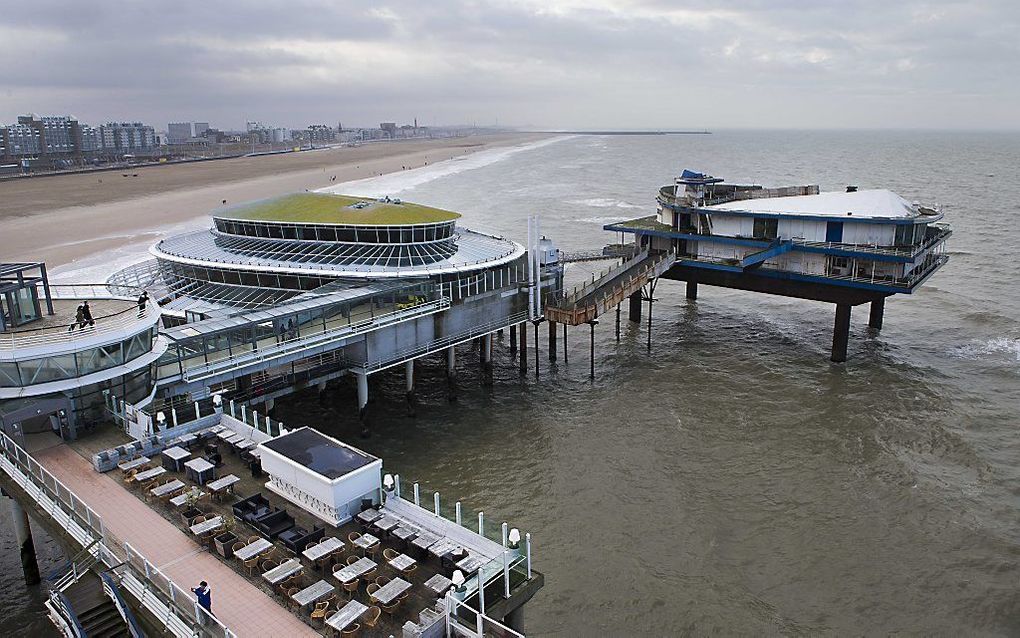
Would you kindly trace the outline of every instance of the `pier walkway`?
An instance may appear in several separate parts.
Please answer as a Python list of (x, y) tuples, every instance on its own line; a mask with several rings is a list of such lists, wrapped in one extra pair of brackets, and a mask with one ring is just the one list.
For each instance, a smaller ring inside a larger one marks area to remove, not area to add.
[(103, 518), (108, 532), (129, 542), (174, 581), (185, 587), (197, 586), (200, 581), (207, 580), (212, 590), (213, 613), (237, 636), (314, 636), (318, 634), (252, 584), (209, 553), (112, 478), (96, 472), (89, 462), (68, 446), (62, 444), (34, 453), (35, 458)]
[(632, 294), (641, 290), (644, 285), (657, 278), (671, 267), (675, 260), (675, 252), (658, 252), (646, 250), (619, 265), (609, 270), (597, 279), (566, 293), (559, 301), (547, 305), (545, 309), (545, 317), (548, 321), (573, 326), (589, 322), (621, 303)]

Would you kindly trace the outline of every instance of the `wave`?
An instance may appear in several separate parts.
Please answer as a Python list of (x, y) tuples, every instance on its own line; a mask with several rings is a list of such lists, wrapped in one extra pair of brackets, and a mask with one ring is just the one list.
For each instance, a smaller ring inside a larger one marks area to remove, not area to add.
[(445, 177), (487, 166), (504, 160), (518, 153), (532, 150), (575, 137), (567, 135), (543, 139), (514, 147), (489, 149), (414, 169), (385, 174), (380, 176), (345, 182), (320, 189), (317, 192), (328, 192), (365, 197), (382, 197), (388, 195), (396, 195), (423, 184)]
[(597, 217), (575, 218), (570, 221), (575, 222), (596, 224), (601, 225), (620, 222), (629, 219), (629, 217), (623, 216), (607, 216), (605, 217)]
[(1020, 339), (1008, 337), (997, 337), (984, 341), (977, 341), (957, 348), (956, 351), (959, 356), (969, 359), (975, 359), (984, 357), (1005, 355), (1007, 359), (1020, 363)]
[(570, 204), (600, 208), (613, 208), (640, 209), (645, 209), (646, 206), (639, 205), (624, 201), (608, 198), (588, 198), (590, 199), (567, 200), (566, 203)]

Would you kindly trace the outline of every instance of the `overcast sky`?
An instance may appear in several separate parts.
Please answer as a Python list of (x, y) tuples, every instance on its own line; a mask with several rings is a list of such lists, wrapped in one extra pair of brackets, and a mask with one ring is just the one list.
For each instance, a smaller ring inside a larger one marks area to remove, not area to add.
[(379, 121), (494, 124), (560, 128), (890, 127), (895, 128), (1020, 128), (1020, 0), (917, 1), (903, 0), (730, 0), (724, 3), (653, 0), (520, 0), (505, 3), (449, 0), (354, 2), (334, 0), (239, 1), (33, 1), (4, 3), (0, 21), (4, 60), (0, 67), (0, 123), (24, 113), (73, 114), (83, 121), (141, 120), (163, 129), (170, 120), (203, 120), (221, 128), (240, 128), (248, 118), (295, 128), (314, 123), (375, 126)]

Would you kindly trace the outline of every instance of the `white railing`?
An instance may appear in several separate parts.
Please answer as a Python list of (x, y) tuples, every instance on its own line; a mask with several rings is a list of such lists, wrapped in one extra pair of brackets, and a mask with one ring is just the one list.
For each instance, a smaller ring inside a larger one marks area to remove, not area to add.
[(0, 349), (14, 349), (63, 344), (72, 345), (92, 340), (106, 334), (113, 334), (134, 326), (142, 327), (153, 323), (153, 318), (158, 319), (160, 312), (159, 307), (151, 301), (140, 315), (137, 308), (133, 306), (112, 315), (94, 317), (95, 325), (81, 328), (76, 325), (71, 329), (65, 326), (18, 332), (0, 333)]
[[(456, 598), (451, 590), (444, 599), (446, 614), (446, 637), (463, 636), (473, 638), (482, 638), (493, 635), (508, 636), (512, 638), (524, 638), (524, 635), (489, 617)], [(461, 614), (467, 616), (467, 618), (461, 618)]]
[[(185, 638), (197, 636), (216, 638), (230, 638), (236, 636), (218, 620), (202, 613), (195, 599), (167, 578), (146, 559), (124, 542), (127, 560), (123, 562), (113, 550), (119, 543), (111, 532), (107, 531), (101, 517), (89, 506), (5, 433), (0, 432), (0, 468), (58, 525), (72, 538), (96, 558), (121, 576), (121, 585), (133, 594), (142, 606), (152, 611), (165, 610), (165, 615), (157, 616), (174, 636)], [(161, 598), (160, 593), (169, 596), (169, 600)], [(142, 565), (141, 570), (136, 566), (139, 561)]]

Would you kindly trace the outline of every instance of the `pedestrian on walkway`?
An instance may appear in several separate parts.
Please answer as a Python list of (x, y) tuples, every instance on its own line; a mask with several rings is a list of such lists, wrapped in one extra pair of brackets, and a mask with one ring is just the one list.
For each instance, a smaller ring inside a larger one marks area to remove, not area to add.
[(191, 590), (195, 595), (199, 605), (207, 612), (211, 615), (213, 615), (211, 609), (211, 589), (206, 581), (201, 581), (198, 587), (194, 588)]
[(84, 328), (86, 323), (91, 327), (96, 325), (92, 315), (90, 306), (88, 301), (85, 301), (82, 307), (84, 321), (82, 324), (82, 328)]
[(145, 308), (148, 300), (148, 296), (147, 291), (143, 291), (139, 297), (137, 301), (138, 309), (138, 317), (142, 317), (145, 311)]
[(71, 323), (68, 329), (68, 332), (72, 332), (76, 326), (81, 325), (82, 328), (84, 328), (84, 313), (83, 306), (79, 304), (76, 311), (75, 321)]

